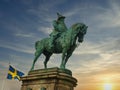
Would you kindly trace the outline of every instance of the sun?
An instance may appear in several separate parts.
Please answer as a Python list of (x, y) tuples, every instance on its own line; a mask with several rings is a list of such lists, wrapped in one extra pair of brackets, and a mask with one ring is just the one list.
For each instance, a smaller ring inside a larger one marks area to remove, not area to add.
[(105, 83), (104, 86), (104, 90), (112, 90), (112, 84), (110, 83)]

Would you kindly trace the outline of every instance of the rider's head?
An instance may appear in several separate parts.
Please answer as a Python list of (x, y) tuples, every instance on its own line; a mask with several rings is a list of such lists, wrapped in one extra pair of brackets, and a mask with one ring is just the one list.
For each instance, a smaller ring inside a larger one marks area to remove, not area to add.
[(58, 13), (57, 12), (58, 19), (56, 20), (65, 19), (65, 16), (63, 16)]

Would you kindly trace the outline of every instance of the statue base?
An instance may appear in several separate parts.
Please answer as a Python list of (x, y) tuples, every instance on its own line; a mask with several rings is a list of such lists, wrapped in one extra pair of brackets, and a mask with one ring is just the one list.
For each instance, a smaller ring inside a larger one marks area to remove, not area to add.
[(73, 77), (72, 78), (72, 73), (71, 71), (66, 69), (61, 69), (56, 67), (54, 68), (42, 69), (30, 71), (27, 76), (21, 78), (22, 84), (21, 90), (74, 90), (74, 88), (77, 84), (77, 80)]

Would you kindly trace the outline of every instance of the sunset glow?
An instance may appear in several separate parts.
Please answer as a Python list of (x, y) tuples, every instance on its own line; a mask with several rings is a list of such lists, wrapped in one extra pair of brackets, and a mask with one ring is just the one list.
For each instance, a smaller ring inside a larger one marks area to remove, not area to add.
[(110, 83), (105, 83), (104, 86), (104, 90), (112, 90), (112, 84)]

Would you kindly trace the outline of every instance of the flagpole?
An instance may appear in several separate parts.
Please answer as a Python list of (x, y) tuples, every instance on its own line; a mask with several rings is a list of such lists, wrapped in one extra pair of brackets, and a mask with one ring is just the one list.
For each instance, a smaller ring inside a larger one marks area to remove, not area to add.
[[(6, 74), (5, 77), (3, 79), (2, 86), (1, 90), (5, 90), (4, 89), (6, 78)], [(10, 61), (9, 60), (8, 67), (10, 65)], [(8, 69), (6, 73), (7, 75), (8, 71)], [(8, 68), (9, 70), (9, 67)]]
[(5, 80), (5, 78), (3, 81), (1, 90), (4, 90)]
[[(2, 80), (2, 86), (1, 86), (1, 90), (5, 90), (5, 83), (6, 83), (6, 75), (8, 71), (8, 69), (6, 73), (6, 70), (3, 70), (3, 73), (5, 71), (5, 73), (3, 74), (5, 76), (1, 79)], [(4, 74), (5, 74), (5, 75)]]

